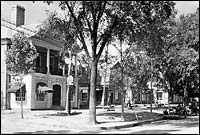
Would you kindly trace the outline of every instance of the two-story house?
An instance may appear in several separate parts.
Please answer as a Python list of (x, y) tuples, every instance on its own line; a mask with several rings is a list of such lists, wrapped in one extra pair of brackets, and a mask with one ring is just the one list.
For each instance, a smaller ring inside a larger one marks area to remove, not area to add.
[[(66, 101), (67, 81), (67, 64), (63, 67), (59, 67), (59, 63), (58, 54), (62, 46), (62, 44), (48, 38), (38, 38), (35, 32), (30, 31), (37, 31), (37, 24), (24, 25), (25, 15), (25, 10), (22, 6), (16, 5), (12, 7), (12, 17), (11, 22), (15, 24), (14, 26), (10, 25), (9, 27), (2, 27), (1, 34), (2, 34), (1, 39), (1, 98), (3, 101), (4, 108), (20, 108), (20, 101), (23, 100), (23, 107), (30, 109), (46, 109), (61, 108), (65, 108)], [(22, 99), (20, 96), (19, 90), (14, 91), (7, 91), (11, 89), (9, 85), (12, 81), (12, 77), (7, 73), (6, 68), (5, 58), (6, 58), (5, 52), (9, 47), (12, 43), (11, 42), (12, 35), (17, 31), (22, 31), (29, 36), (29, 42), (35, 46), (39, 55), (35, 61), (35, 66), (34, 70), (23, 78), (24, 85), (23, 90)], [(76, 85), (76, 88), (70, 86), (71, 100), (71, 108), (78, 108), (85, 105), (88, 105), (89, 99), (89, 78), (88, 74), (89, 69), (85, 67), (81, 67), (81, 69), (74, 67), (79, 65), (73, 65), (73, 72), (80, 70), (81, 72), (81, 77), (80, 75), (77, 85), (74, 80), (74, 86)], [(40, 89), (45, 86), (53, 90), (53, 91), (43, 93)]]
[[(65, 108), (66, 101), (67, 85), (67, 76), (68, 66), (66, 63), (64, 67), (59, 67), (59, 62), (58, 53), (63, 45), (56, 41), (49, 38), (42, 38), (37, 36), (38, 26), (40, 24), (33, 24), (25, 25), (25, 10), (22, 6), (16, 5), (12, 7), (11, 16), (11, 21), (14, 25), (8, 23), (4, 23), (1, 27), (1, 76), (1, 99), (3, 99), (3, 104), (4, 108), (20, 108), (21, 96), (18, 90), (13, 91), (9, 91), (11, 87), (9, 84), (13, 81), (12, 76), (9, 75), (6, 70), (6, 65), (5, 61), (6, 57), (5, 52), (9, 47), (12, 44), (11, 39), (13, 34), (17, 31), (23, 31), (29, 38), (29, 42), (35, 46), (39, 55), (35, 61), (35, 66), (34, 71), (27, 75), (23, 77), (23, 81), (25, 84), (23, 88), (22, 101), (23, 99), (23, 107), (29, 109), (53, 109), (58, 108), (62, 109)], [(73, 83), (73, 87), (70, 87), (70, 102), (72, 108), (89, 108), (90, 78), (90, 70), (89, 66), (84, 66), (76, 61), (75, 57), (73, 57), (72, 71), (74, 79)], [(96, 95), (98, 103), (101, 99), (103, 88), (101, 82), (101, 77), (98, 71), (97, 80), (97, 91)], [(50, 88), (51, 90), (44, 93), (40, 89), (44, 87)], [(77, 78), (75, 74), (78, 74)], [(9, 27), (2, 26), (4, 25)]]

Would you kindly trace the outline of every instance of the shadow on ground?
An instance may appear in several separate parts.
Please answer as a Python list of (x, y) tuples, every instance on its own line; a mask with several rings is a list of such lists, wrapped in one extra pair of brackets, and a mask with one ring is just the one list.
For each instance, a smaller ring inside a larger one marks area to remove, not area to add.
[[(101, 133), (105, 134), (103, 133), (110, 134), (114, 132), (112, 131), (117, 132), (115, 131), (123, 132), (123, 130), (117, 129), (119, 130), (114, 130), (104, 131), (100, 130), (92, 131), (87, 131), (73, 132), (69, 130), (46, 130), (42, 131), (26, 132), (15, 132), (12, 134), (103, 134)], [(126, 130), (125, 132), (128, 134), (170, 134), (168, 133), (175, 131), (179, 131), (177, 130), (148, 130), (138, 131)]]
[(129, 134), (170, 134), (170, 132), (179, 131), (177, 130), (144, 130), (142, 131), (137, 131), (133, 132), (135, 131), (129, 132)]
[(160, 124), (169, 124), (169, 122), (171, 126), (182, 127), (192, 127), (200, 125), (199, 124), (199, 117), (194, 117), (196, 118), (192, 117), (189, 117), (185, 119), (175, 120), (166, 120), (157, 122), (155, 123), (159, 125)]
[[(125, 121), (133, 121), (140, 120), (138, 121), (143, 120), (154, 119), (159, 118), (163, 116), (162, 114), (156, 113), (145, 112), (133, 113), (135, 112), (131, 113), (126, 112), (124, 113), (125, 115)], [(115, 119), (115, 117), (117, 118), (121, 118), (121, 113), (115, 112), (107, 112), (105, 113), (97, 114), (97, 116), (108, 116), (110, 120), (111, 119)]]
[(46, 117), (47, 119), (47, 116), (70, 116), (82, 114), (82, 112), (73, 112), (70, 114), (69, 114), (66, 112), (58, 112), (56, 113), (48, 114), (34, 115), (35, 116), (42, 116), (44, 119)]
[(47, 114), (47, 116), (69, 116), (82, 114), (82, 112), (73, 112), (70, 114), (69, 114), (65, 112), (58, 112), (54, 114)]
[(60, 134), (73, 133), (69, 130), (57, 130), (59, 131), (53, 130), (43, 130), (45, 131), (40, 131), (26, 132), (15, 132), (12, 134)]

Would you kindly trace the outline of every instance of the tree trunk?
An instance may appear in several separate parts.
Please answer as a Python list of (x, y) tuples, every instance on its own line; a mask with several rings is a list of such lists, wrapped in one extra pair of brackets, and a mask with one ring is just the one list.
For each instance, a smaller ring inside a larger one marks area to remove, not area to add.
[(142, 89), (140, 89), (140, 104), (142, 104)]
[(23, 100), (22, 102), (23, 96), (22, 98), (23, 95), (22, 90), (22, 86), (20, 89), (21, 101), (21, 117), (23, 120)]
[(91, 64), (91, 70), (90, 85), (90, 97), (89, 101), (90, 99), (89, 104), (89, 124), (92, 125), (96, 124), (97, 120), (96, 122), (96, 85), (97, 69), (97, 62), (95, 61), (91, 61), (90, 66)]
[(108, 63), (107, 65), (108, 51), (108, 43), (107, 46), (107, 50), (105, 52), (105, 57), (106, 67), (104, 71), (104, 84), (102, 96), (101, 104), (103, 107), (104, 110), (104, 101), (105, 97), (106, 85), (106, 81), (107, 71)]
[(79, 100), (79, 90), (78, 79), (78, 75), (77, 62), (77, 53), (75, 56), (75, 87), (76, 99), (77, 103), (76, 101), (76, 107), (79, 108), (79, 102), (78, 104)]
[(151, 66), (151, 84), (150, 97), (150, 113), (152, 113), (152, 107), (153, 93), (152, 85), (153, 81), (152, 83), (153, 79), (153, 75), (152, 62), (152, 58), (150, 58)]
[(101, 104), (103, 107), (104, 110), (104, 103), (105, 95), (106, 87), (106, 83), (107, 69), (107, 62), (106, 64), (106, 68), (104, 74), (104, 84), (102, 97)]
[[(66, 97), (66, 101), (65, 112), (66, 110), (69, 115), (71, 112), (70, 99), (70, 85), (67, 84), (67, 90)], [(69, 51), (70, 59), (70, 64), (68, 66), (68, 76), (67, 77), (71, 76), (70, 75), (72, 62), (72, 57), (70, 52)], [(67, 81), (67, 83), (68, 83), (68, 82)]]
[(152, 113), (152, 106), (153, 94), (152, 85), (152, 81), (151, 79), (151, 84), (150, 97), (150, 113)]
[(124, 73), (122, 72), (124, 72), (123, 61), (123, 56), (122, 52), (123, 54), (122, 47), (122, 41), (120, 41), (121, 53), (120, 51), (121, 57), (121, 75), (122, 83), (121, 81), (122, 85), (121, 83), (122, 88), (121, 101), (121, 108), (122, 106), (121, 110), (122, 108), (121, 116), (121, 120), (124, 121), (125, 121), (124, 112), (124, 95), (125, 97), (124, 86), (123, 81), (124, 77)]
[(184, 106), (186, 106), (188, 98), (188, 92), (186, 87), (184, 87)]

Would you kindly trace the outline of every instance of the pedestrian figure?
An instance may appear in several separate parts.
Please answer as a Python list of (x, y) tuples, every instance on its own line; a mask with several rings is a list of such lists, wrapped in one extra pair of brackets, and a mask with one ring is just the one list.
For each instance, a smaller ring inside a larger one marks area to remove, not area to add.
[(127, 104), (128, 108), (128, 109), (132, 109), (131, 102), (130, 104), (130, 99), (129, 99)]

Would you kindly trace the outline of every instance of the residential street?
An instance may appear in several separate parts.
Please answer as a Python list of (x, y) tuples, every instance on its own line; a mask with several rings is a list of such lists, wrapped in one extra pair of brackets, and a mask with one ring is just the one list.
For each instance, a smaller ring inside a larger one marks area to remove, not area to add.
[(199, 134), (199, 1), (77, 1), (1, 1), (1, 12), (1, 20), (1, 134)]
[[(63, 111), (52, 110), (36, 111), (32, 111), (24, 110), (24, 119), (20, 119), (20, 111), (10, 110), (2, 111), (1, 118), (1, 133), (21, 133), (21, 134), (25, 133), (38, 134), (38, 133), (43, 134), (68, 134), (72, 133), (81, 134), (89, 134), (87, 133), (96, 134), (156, 134), (160, 134), (173, 133), (182, 134), (186, 133), (193, 134), (197, 134), (199, 131), (199, 116), (190, 116), (186, 119), (176, 120), (162, 120), (162, 110), (153, 110), (152, 114), (149, 113), (149, 109), (143, 109), (139, 107), (134, 110), (128, 110), (126, 107), (125, 112), (126, 122), (122, 122), (120, 119), (120, 113), (121, 109), (120, 106), (116, 106), (114, 111), (107, 111), (107, 109), (97, 109), (97, 121), (101, 123), (93, 126), (87, 125), (88, 109), (83, 110), (83, 109), (72, 110), (72, 112), (76, 112), (76, 114), (69, 116), (65, 116)], [(138, 120), (136, 120), (135, 114), (137, 114)], [(142, 122), (148, 120), (150, 122)]]
[[(109, 131), (101, 131), (98, 133), (107, 134), (128, 134), (199, 134), (199, 117), (197, 116), (191, 116), (186, 119), (176, 120), (162, 120), (154, 122), (153, 122), (150, 124), (146, 124), (134, 127), (118, 129), (113, 130)], [(93, 132), (88, 132), (91, 133)]]

